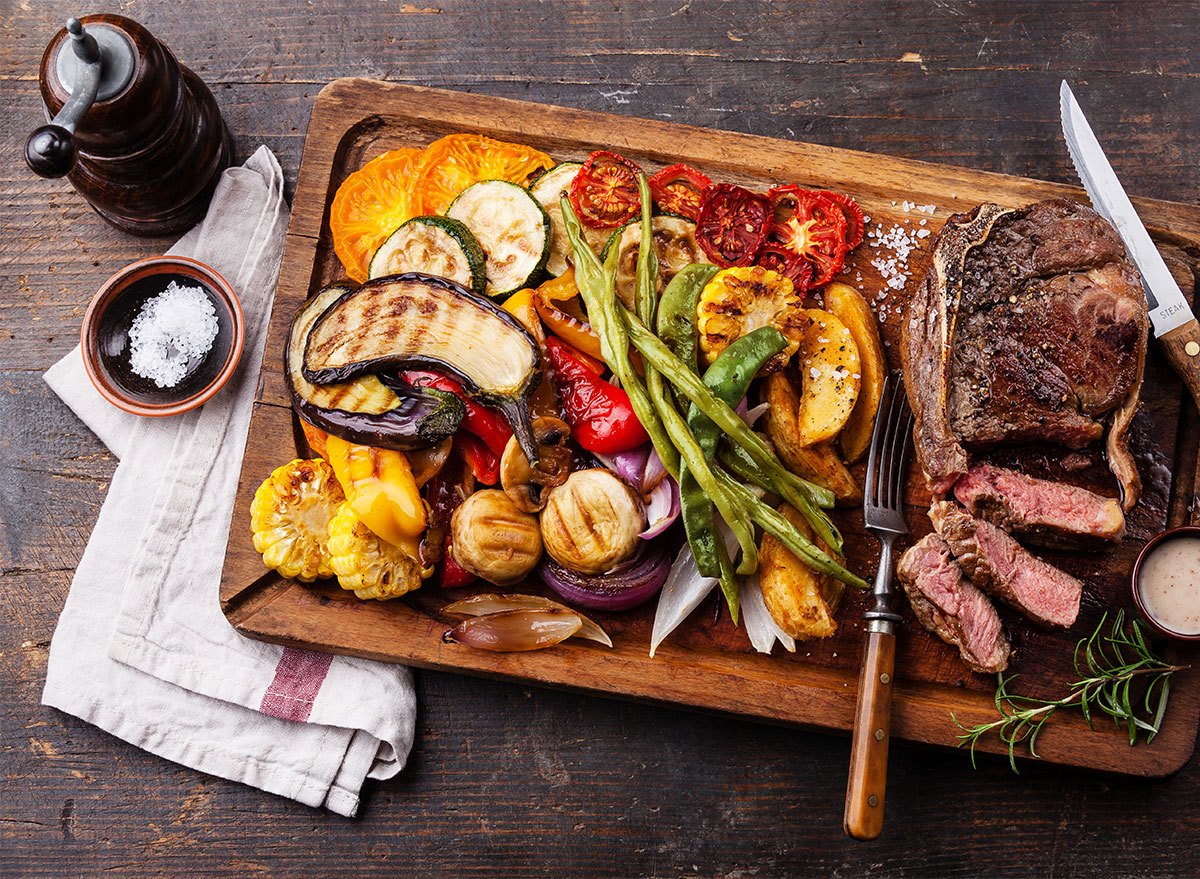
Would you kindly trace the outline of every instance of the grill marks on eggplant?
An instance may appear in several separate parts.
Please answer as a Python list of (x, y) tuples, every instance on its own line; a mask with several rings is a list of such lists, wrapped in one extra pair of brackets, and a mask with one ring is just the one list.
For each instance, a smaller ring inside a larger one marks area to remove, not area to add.
[(407, 368), (429, 369), (450, 376), (463, 385), (466, 392), (481, 403), (498, 409), (510, 424), (526, 457), (533, 463), (539, 458), (530, 423), (528, 401), (541, 375), (541, 355), (536, 341), (517, 319), (491, 301), (445, 279), (415, 272), (374, 279), (338, 297), (317, 319), (308, 334), (303, 357), (302, 378), (316, 385), (346, 382), (364, 375)]
[(331, 286), (320, 291), (303, 305), (293, 320), (285, 353), (285, 369), (294, 408), (299, 416), (320, 429), (351, 442), (402, 450), (426, 447), (439, 441), (456, 430), (465, 412), (462, 403), (452, 395), (427, 389), (408, 389), (400, 395), (388, 388), (374, 375), (363, 375), (346, 382), (320, 385), (309, 382), (303, 370), (305, 346), (312, 327), (329, 306), (354, 289), (342, 286)]
[(305, 355), (304, 375), (314, 383), (337, 382), (386, 369), (422, 367), (448, 372), (484, 397), (525, 396), (539, 373), (540, 357), (534, 340), (519, 323), (492, 303), (446, 280), (413, 272), (369, 282), (341, 297), (320, 317), (310, 332)]

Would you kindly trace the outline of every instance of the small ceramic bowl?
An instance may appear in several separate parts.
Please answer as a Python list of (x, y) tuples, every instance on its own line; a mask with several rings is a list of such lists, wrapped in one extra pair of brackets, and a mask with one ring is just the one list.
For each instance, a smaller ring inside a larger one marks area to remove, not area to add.
[(1164, 636), (1180, 642), (1200, 643), (1200, 634), (1185, 634), (1173, 631), (1167, 627), (1148, 611), (1139, 588), (1139, 579), (1144, 562), (1157, 547), (1171, 540), (1182, 537), (1200, 537), (1200, 526), (1182, 526), (1162, 532), (1146, 543), (1138, 555), (1132, 569), (1130, 582), (1133, 601), (1142, 619), (1157, 632)]
[[(81, 345), (86, 372), (99, 393), (114, 406), (134, 414), (146, 416), (171, 416), (201, 405), (218, 392), (235, 371), (244, 344), (244, 324), (240, 303), (231, 286), (215, 271), (199, 261), (181, 257), (164, 256), (138, 261), (120, 270), (99, 289), (86, 312), (81, 331)], [(188, 363), (186, 375), (174, 386), (164, 388), (131, 370), (129, 332), (136, 315), (147, 300), (163, 292), (173, 280), (180, 286), (200, 287), (212, 303), (218, 323), (217, 335), (208, 353)]]

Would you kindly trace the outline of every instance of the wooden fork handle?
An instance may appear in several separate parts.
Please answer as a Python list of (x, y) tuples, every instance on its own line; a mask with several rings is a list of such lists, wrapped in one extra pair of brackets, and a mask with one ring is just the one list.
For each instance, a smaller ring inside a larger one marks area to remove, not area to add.
[(883, 824), (894, 672), (896, 636), (889, 625), (886, 631), (868, 631), (861, 671), (852, 738), (852, 747), (844, 816), (844, 829), (847, 835), (856, 839), (867, 840), (879, 837)]

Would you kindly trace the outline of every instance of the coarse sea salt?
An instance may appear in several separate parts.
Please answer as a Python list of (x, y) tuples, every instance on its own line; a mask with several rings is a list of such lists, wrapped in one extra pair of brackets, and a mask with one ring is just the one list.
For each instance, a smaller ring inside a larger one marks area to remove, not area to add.
[(218, 322), (213, 304), (200, 286), (180, 286), (172, 280), (163, 292), (147, 300), (136, 315), (129, 331), (130, 349), (130, 367), (134, 373), (152, 381), (160, 388), (174, 388), (187, 374), (189, 362), (208, 354), (218, 333)]

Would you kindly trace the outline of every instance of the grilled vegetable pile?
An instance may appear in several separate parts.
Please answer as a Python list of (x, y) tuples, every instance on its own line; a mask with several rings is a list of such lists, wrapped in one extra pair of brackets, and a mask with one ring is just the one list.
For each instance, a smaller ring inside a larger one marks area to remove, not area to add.
[[(331, 205), (332, 241), (351, 281), (322, 289), (296, 312), (284, 359), (293, 403), (316, 459), (283, 465), (263, 484), (254, 501), (254, 545), (281, 575), (308, 580), (332, 576), (357, 598), (384, 600), (404, 595), (428, 580), (451, 590), (482, 582), (506, 588), (535, 579), (562, 599), (487, 592), (445, 608), (467, 617), (446, 640), (490, 650), (537, 650), (573, 636), (611, 644), (601, 628), (573, 607), (619, 612), (659, 597), (652, 651), (718, 583), (734, 623), (743, 618), (756, 648), (832, 634), (842, 588), (867, 585), (843, 565), (841, 537), (826, 510), (861, 493), (847, 466), (863, 453), (882, 381), (883, 357), (872, 311), (855, 290), (831, 281), (863, 234), (863, 214), (848, 196), (789, 185), (755, 193), (678, 163), (647, 179), (636, 163), (605, 150), (561, 165), (528, 147), (465, 134), (446, 136), (423, 150), (400, 149), (376, 158), (344, 181)], [(754, 428), (765, 409), (766, 436)]]

